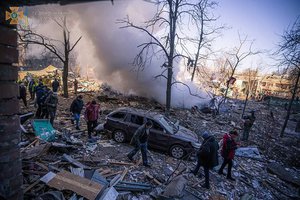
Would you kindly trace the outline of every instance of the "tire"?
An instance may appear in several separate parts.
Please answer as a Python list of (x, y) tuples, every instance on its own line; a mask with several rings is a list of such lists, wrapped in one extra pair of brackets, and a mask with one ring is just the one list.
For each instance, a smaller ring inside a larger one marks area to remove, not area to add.
[(126, 136), (124, 131), (120, 130), (117, 130), (113, 132), (113, 138), (116, 142), (120, 143), (124, 143), (126, 140)]
[(173, 145), (170, 149), (170, 155), (175, 158), (179, 159), (183, 158), (184, 154), (185, 156), (185, 151), (183, 147), (180, 145)]

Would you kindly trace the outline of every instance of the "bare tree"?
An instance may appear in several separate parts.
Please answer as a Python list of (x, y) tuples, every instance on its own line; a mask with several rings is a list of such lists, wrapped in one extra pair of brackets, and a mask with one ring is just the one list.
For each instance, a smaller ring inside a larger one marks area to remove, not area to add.
[[(191, 20), (195, 20), (194, 16), (196, 5), (187, 0), (148, 0), (148, 2), (154, 3), (157, 7), (157, 11), (152, 19), (146, 21), (144, 26), (135, 25), (129, 18), (123, 20), (119, 20), (120, 23), (125, 24), (120, 28), (133, 28), (145, 33), (149, 37), (150, 41), (139, 45), (140, 50), (133, 63), (142, 71), (146, 65), (150, 63), (155, 56), (163, 56), (163, 63), (161, 63), (162, 73), (155, 78), (164, 78), (167, 80), (166, 97), (166, 114), (168, 115), (170, 110), (171, 102), (172, 86), (176, 84), (182, 84), (187, 87), (189, 86), (175, 79), (173, 72), (174, 70), (174, 62), (179, 60), (181, 58), (188, 58), (184, 45), (189, 38), (184, 32), (186, 19), (190, 17)], [(165, 35), (155, 35), (154, 30), (158, 29), (165, 29)], [(178, 52), (177, 46), (181, 46), (182, 53)], [(188, 87), (190, 94), (192, 94), (189, 88)]]
[(254, 87), (256, 86), (258, 73), (258, 66), (257, 68), (253, 70), (250, 68), (245, 70), (247, 71), (243, 74), (247, 77), (247, 82), (248, 82), (245, 89), (246, 94), (246, 98), (244, 104), (243, 112), (242, 113), (242, 118), (244, 115), (247, 104), (249, 96), (250, 95), (251, 97), (254, 93), (255, 96), (255, 92), (253, 92)]
[[(228, 55), (225, 63), (223, 64), (229, 66), (229, 78), (226, 82), (226, 87), (224, 96), (220, 102), (218, 104), (217, 113), (219, 113), (219, 109), (223, 102), (225, 102), (227, 98), (229, 87), (231, 83), (232, 78), (233, 79), (237, 69), (246, 58), (253, 55), (260, 53), (259, 51), (253, 51), (252, 48), (254, 41), (250, 41), (250, 45), (249, 43), (248, 48), (246, 46), (249, 41), (247, 40), (247, 36), (246, 36), (243, 38), (242, 39), (239, 33), (239, 45), (233, 48), (233, 49), (232, 53), (228, 53)], [(244, 49), (247, 48), (247, 50)]]
[(279, 66), (283, 66), (285, 69), (285, 71), (290, 72), (293, 76), (295, 81), (293, 87), (292, 92), (292, 96), (289, 103), (284, 123), (281, 130), (280, 135), (282, 137), (284, 136), (284, 132), (286, 128), (290, 115), (293, 102), (298, 91), (299, 86), (300, 72), (300, 17), (297, 18), (297, 19), (291, 27), (287, 29), (281, 37), (282, 41), (279, 45), (278, 51), (274, 53), (280, 57), (279, 62)]
[(197, 49), (196, 54), (193, 61), (190, 57), (189, 59), (188, 66), (192, 66), (192, 72), (191, 81), (193, 81), (199, 65), (200, 65), (199, 61), (203, 59), (207, 59), (209, 55), (212, 51), (211, 48), (211, 44), (216, 37), (217, 37), (220, 30), (224, 28), (224, 26), (221, 26), (215, 27), (211, 24), (216, 21), (217, 21), (218, 17), (216, 17), (212, 14), (212, 10), (214, 9), (217, 4), (216, 2), (208, 0), (201, 0), (196, 4), (195, 9), (195, 14), (193, 15), (195, 18), (196, 25), (198, 33), (198, 38), (195, 40), (190, 40), (197, 45)]
[[(66, 18), (65, 16), (61, 23), (55, 20), (57, 24), (62, 30), (63, 37), (63, 41), (61, 41), (49, 38), (40, 34), (36, 33), (29, 29), (27, 30), (22, 29), (19, 34), (19, 39), (20, 37), (21, 44), (29, 45), (33, 44), (42, 46), (45, 48), (57, 57), (63, 64), (63, 78), (62, 76), (63, 84), (63, 91), (64, 97), (68, 98), (68, 78), (69, 64), (70, 54), (82, 37), (83, 36), (79, 37), (73, 45), (71, 45), (70, 40), (70, 31), (68, 30)], [(63, 47), (59, 46), (62, 45)]]

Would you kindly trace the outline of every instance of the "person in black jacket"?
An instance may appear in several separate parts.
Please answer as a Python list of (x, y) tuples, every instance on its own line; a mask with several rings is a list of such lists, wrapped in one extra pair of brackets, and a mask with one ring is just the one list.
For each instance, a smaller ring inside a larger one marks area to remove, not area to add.
[(197, 174), (201, 165), (202, 166), (204, 167), (205, 179), (205, 184), (201, 186), (208, 189), (210, 188), (209, 183), (209, 170), (218, 165), (218, 152), (219, 146), (217, 142), (213, 136), (210, 136), (208, 132), (204, 132), (202, 135), (202, 136), (204, 140), (197, 155), (198, 157), (196, 168), (191, 172), (195, 175), (197, 175)]
[(52, 83), (52, 90), (53, 92), (57, 92), (60, 85), (58, 79), (57, 81), (56, 77)]
[(25, 85), (23, 84), (25, 83), (20, 83), (19, 88), (19, 99), (22, 99), (25, 106), (26, 108), (27, 106), (27, 102), (26, 98), (27, 94)]
[(74, 123), (75, 120), (76, 122), (76, 129), (79, 130), (80, 130), (79, 125), (80, 115), (83, 108), (84, 103), (83, 102), (82, 97), (83, 99), (82, 95), (80, 95), (74, 100), (73, 101), (70, 107), (70, 112), (71, 112), (73, 116), (72, 120), (71, 121), (73, 125)]
[(140, 149), (142, 155), (143, 165), (147, 167), (150, 167), (149, 163), (148, 165), (147, 154), (147, 143), (150, 131), (153, 125), (152, 121), (148, 120), (150, 121), (148, 121), (137, 129), (132, 138), (130, 144), (134, 145), (136, 147), (126, 156), (132, 161), (133, 161), (133, 157)]

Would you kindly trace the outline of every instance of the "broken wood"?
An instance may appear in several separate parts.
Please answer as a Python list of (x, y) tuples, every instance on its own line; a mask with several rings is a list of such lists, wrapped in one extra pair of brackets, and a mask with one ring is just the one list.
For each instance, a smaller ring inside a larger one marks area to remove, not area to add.
[(120, 180), (121, 181), (122, 181), (128, 172), (129, 169), (127, 168), (126, 167), (122, 174)]
[(63, 158), (70, 163), (80, 168), (87, 169), (91, 169), (91, 168), (85, 165), (74, 159), (70, 156), (66, 154), (63, 154)]
[(118, 171), (116, 172), (115, 172), (108, 174), (103, 175), (104, 178), (105, 176), (105, 178), (119, 174), (123, 173), (121, 172), (123, 171)]
[(129, 166), (135, 165), (133, 163), (121, 162), (114, 161), (110, 161), (109, 164), (116, 165), (131, 165)]
[(22, 159), (31, 159), (39, 156), (43, 154), (48, 151), (51, 145), (50, 143), (44, 143), (46, 144), (42, 144), (31, 148), (27, 150), (22, 152)]
[(38, 139), (37, 137), (33, 142), (28, 145), (21, 150), (21, 153), (27, 149), (29, 148), (36, 143), (37, 143)]
[(151, 175), (150, 176), (149, 172), (143, 171), (143, 172), (149, 179), (154, 181), (156, 184), (161, 185), (163, 184)]
[(99, 172), (102, 176), (107, 174), (111, 173), (111, 170), (110, 169), (106, 169), (102, 171), (99, 170)]
[(40, 182), (40, 179), (37, 180), (26, 188), (24, 191), (24, 194), (28, 192), (30, 190)]
[(57, 174), (50, 172), (40, 179), (44, 182), (49, 186), (55, 188), (59, 190), (66, 190), (64, 189), (70, 190), (90, 200), (92, 200), (96, 199), (97, 195), (101, 192), (104, 187), (104, 186), (100, 184), (90, 180), (73, 174), (66, 171), (62, 171)]

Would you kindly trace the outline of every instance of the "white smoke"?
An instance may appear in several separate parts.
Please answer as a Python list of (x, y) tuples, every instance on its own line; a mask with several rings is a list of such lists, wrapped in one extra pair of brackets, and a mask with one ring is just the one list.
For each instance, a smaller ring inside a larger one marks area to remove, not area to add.
[[(80, 35), (84, 36), (75, 49), (77, 53), (77, 61), (82, 68), (89, 66), (94, 68), (94, 74), (97, 79), (110, 85), (115, 89), (127, 94), (134, 94), (156, 99), (158, 102), (165, 103), (166, 93), (166, 80), (162, 78), (155, 79), (154, 77), (162, 72), (161, 66), (162, 62), (161, 58), (153, 58), (151, 64), (138, 73), (132, 64), (134, 58), (140, 50), (136, 47), (143, 42), (149, 41), (149, 39), (145, 34), (134, 29), (120, 29), (121, 24), (116, 23), (117, 19), (122, 19), (128, 16), (136, 24), (140, 24), (153, 16), (156, 10), (155, 5), (139, 0), (129, 0), (125, 1), (116, 1), (114, 5), (109, 2), (100, 2), (72, 5), (63, 7), (56, 5), (44, 6), (42, 11), (40, 7), (34, 7), (29, 9), (29, 14), (31, 11), (36, 14), (30, 17), (40, 22), (36, 28), (37, 31), (55, 38), (62, 37), (60, 29), (52, 19), (54, 17), (44, 18), (46, 17), (39, 18), (46, 9), (48, 14), (55, 13), (53, 16), (57, 18), (67, 14), (68, 27), (70, 27), (71, 35), (74, 42)], [(190, 96), (189, 92), (185, 86), (181, 84), (173, 85), (172, 92), (172, 106), (189, 107), (203, 100), (196, 97)], [(178, 78), (190, 87), (193, 92), (200, 96), (205, 96), (204, 92), (199, 91), (196, 86), (188, 81), (188, 77), (184, 74), (185, 70), (183, 62), (174, 69), (174, 76)]]

